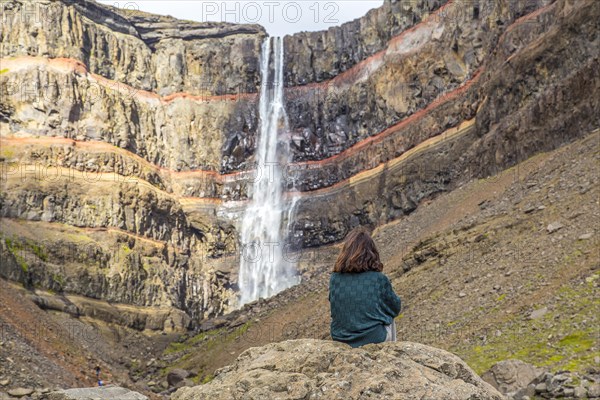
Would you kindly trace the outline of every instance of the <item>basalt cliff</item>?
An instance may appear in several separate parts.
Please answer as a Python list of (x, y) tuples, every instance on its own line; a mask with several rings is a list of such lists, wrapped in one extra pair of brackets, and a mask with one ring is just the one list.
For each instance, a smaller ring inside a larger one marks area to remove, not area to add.
[[(144, 330), (182, 330), (232, 310), (235, 305), (240, 248), (240, 215), (248, 198), (248, 188), (261, 169), (253, 161), (257, 140), (261, 45), (267, 36), (262, 26), (193, 22), (103, 6), (91, 1), (37, 1), (13, 0), (3, 3), (0, 56), (0, 143), (2, 172), (0, 210), (2, 232), (0, 277), (26, 285), (37, 305)], [(388, 1), (362, 18), (322, 32), (301, 33), (285, 37), (284, 84), (293, 162), (286, 166), (287, 196), (298, 196), (290, 241), (297, 252), (337, 242), (356, 225), (378, 226), (413, 213), (424, 202), (474, 179), (489, 176), (539, 153), (578, 139), (600, 127), (600, 39), (600, 4), (595, 0), (414, 0)], [(309, 267), (300, 260), (300, 272)]]

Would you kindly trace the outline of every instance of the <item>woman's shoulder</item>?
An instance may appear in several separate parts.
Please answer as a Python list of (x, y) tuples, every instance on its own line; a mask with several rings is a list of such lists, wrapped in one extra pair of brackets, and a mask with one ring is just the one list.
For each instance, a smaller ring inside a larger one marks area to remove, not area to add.
[(332, 272), (329, 280), (344, 279), (361, 279), (384, 280), (388, 280), (387, 276), (381, 272), (377, 271), (364, 271), (366, 272), (354, 273), (344, 273)]
[(364, 274), (369, 274), (365, 276), (367, 277), (368, 276), (367, 280), (368, 279), (374, 282), (376, 282), (380, 285), (385, 285), (388, 281), (389, 283), (389, 279), (383, 272), (377, 271), (368, 271), (363, 273)]

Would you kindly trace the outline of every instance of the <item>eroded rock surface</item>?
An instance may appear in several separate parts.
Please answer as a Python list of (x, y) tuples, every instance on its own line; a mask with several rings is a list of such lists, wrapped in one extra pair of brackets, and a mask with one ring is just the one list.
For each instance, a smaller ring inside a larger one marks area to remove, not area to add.
[(338, 342), (307, 339), (302, 339), (270, 344), (262, 347), (250, 348), (240, 355), (233, 364), (218, 371), (214, 380), (207, 384), (190, 388), (182, 388), (171, 397), (175, 400), (228, 399), (244, 398), (249, 399), (279, 398), (284, 399), (317, 398), (330, 399), (357, 399), (366, 396), (375, 399), (385, 399), (400, 398), (408, 400), (426, 399), (431, 400), (462, 400), (466, 399), (499, 400), (503, 398), (496, 390), (482, 380), (459, 358), (445, 351), (415, 343), (401, 342), (371, 345), (356, 349)]
[(50, 400), (86, 400), (90, 399), (131, 400), (147, 400), (148, 397), (136, 392), (134, 392), (124, 388), (115, 386), (106, 386), (104, 387), (69, 389), (50, 393), (42, 397), (43, 399)]
[(511, 359), (499, 362), (493, 365), (491, 369), (482, 374), (482, 379), (490, 384), (502, 393), (509, 395), (513, 394), (528, 387), (532, 382), (544, 375), (545, 371), (532, 365), (516, 359)]

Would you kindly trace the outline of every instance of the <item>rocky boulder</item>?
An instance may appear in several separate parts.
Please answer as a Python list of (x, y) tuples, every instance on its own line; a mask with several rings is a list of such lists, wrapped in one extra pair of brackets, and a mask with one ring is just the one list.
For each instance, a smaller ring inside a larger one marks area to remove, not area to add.
[(124, 388), (115, 386), (104, 386), (106, 387), (82, 388), (63, 390), (51, 393), (46, 396), (45, 399), (50, 400), (74, 400), (109, 399), (113, 400), (117, 399), (122, 400), (148, 400), (148, 397), (136, 392), (134, 392)]
[(482, 375), (482, 379), (492, 385), (502, 393), (511, 396), (525, 389), (534, 381), (544, 375), (545, 371), (532, 365), (515, 359), (498, 362)]
[(8, 391), (9, 395), (16, 398), (20, 398), (31, 395), (34, 391), (33, 389), (29, 388), (16, 388)]
[(503, 399), (502, 395), (481, 379), (458, 357), (445, 351), (417, 343), (403, 342), (374, 344), (354, 349), (348, 345), (339, 342), (307, 339), (280, 342), (248, 349), (237, 358), (234, 363), (217, 371), (214, 380), (205, 385), (183, 388), (174, 393), (172, 400), (227, 399), (237, 398), (254, 399), (299, 399), (303, 398), (356, 399), (366, 397), (374, 399), (384, 399), (401, 398), (405, 400), (419, 399), (440, 400), (464, 399), (497, 400)]
[(173, 369), (168, 373), (167, 377), (167, 381), (170, 387), (171, 386), (176, 386), (190, 376), (189, 372), (183, 369)]

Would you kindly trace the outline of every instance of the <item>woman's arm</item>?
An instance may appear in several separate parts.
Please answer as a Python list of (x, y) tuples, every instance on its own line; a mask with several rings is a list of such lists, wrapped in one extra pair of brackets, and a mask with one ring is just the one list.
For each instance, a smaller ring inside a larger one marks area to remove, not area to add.
[(387, 276), (383, 275), (384, 279), (383, 292), (383, 300), (386, 308), (389, 312), (391, 317), (395, 318), (400, 313), (401, 309), (401, 300), (398, 295), (394, 292), (393, 288), (389, 279)]

